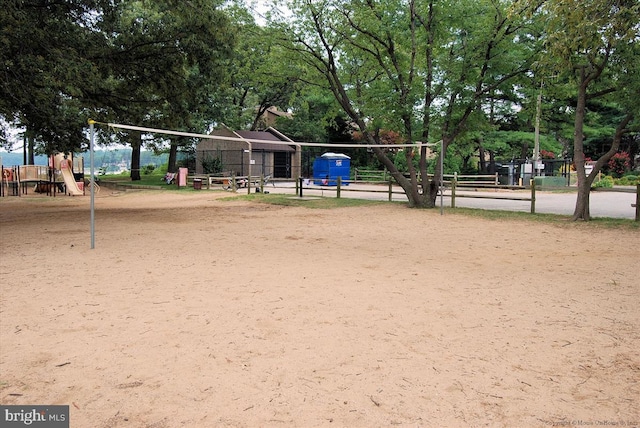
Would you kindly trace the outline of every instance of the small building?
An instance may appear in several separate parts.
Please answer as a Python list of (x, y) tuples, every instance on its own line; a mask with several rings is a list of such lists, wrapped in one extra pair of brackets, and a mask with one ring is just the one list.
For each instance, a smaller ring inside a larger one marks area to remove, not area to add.
[(350, 178), (350, 157), (344, 154), (328, 152), (315, 159), (313, 167), (313, 172), (314, 184), (319, 185), (323, 185), (336, 186), (338, 177), (340, 177), (341, 181), (344, 185), (348, 185)]
[(215, 139), (202, 139), (196, 148), (196, 174), (202, 174), (211, 173), (210, 168), (215, 164), (224, 172), (239, 176), (258, 176), (262, 175), (277, 178), (297, 179), (301, 172), (301, 147), (283, 134), (273, 128), (269, 128), (264, 131), (244, 131), (214, 130), (210, 135), (220, 137)]

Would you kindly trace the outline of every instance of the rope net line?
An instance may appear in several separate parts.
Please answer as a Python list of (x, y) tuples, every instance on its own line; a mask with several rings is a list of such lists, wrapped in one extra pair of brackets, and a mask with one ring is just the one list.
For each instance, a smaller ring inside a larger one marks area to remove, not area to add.
[[(244, 143), (264, 143), (266, 140), (259, 139), (243, 138), (202, 134), (179, 131), (137, 126), (131, 125), (111, 123), (104, 123), (91, 120), (88, 123), (100, 124), (111, 128), (118, 129), (138, 131), (148, 133), (179, 136), (191, 138), (232, 141)], [(370, 144), (348, 143), (318, 143), (290, 141), (280, 141), (276, 143), (279, 143), (310, 147), (329, 147), (352, 148), (405, 148), (409, 147), (413, 148), (439, 146), (442, 142), (430, 143), (417, 142), (413, 143), (389, 144)]]

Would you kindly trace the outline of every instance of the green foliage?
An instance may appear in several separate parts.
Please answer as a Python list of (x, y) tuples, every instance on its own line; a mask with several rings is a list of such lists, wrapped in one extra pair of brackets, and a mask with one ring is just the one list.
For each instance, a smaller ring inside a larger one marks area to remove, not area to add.
[(613, 177), (606, 175), (607, 176), (603, 176), (600, 180), (595, 181), (592, 186), (594, 188), (613, 188), (614, 184), (614, 180)]
[[(408, 166), (408, 162), (405, 150), (398, 150), (393, 158), (394, 164), (398, 170), (403, 173), (407, 173), (409, 170)], [(414, 163), (414, 168), (418, 168), (418, 159), (416, 155), (411, 158), (413, 165)]]
[(626, 186), (634, 186), (640, 184), (640, 175), (635, 175), (631, 173), (626, 173), (623, 177), (618, 179), (614, 179), (614, 183), (617, 185)]
[[(503, 159), (520, 158), (532, 157), (533, 153), (535, 138), (534, 132), (516, 131), (494, 131), (483, 134), (483, 144), (486, 150), (490, 150), (494, 152), (496, 156)], [(563, 149), (562, 144), (557, 141), (554, 137), (547, 135), (540, 135), (540, 147), (541, 151), (550, 152), (557, 154), (562, 153)]]
[(224, 167), (222, 160), (220, 156), (212, 156), (207, 154), (203, 158), (201, 162), (202, 164), (204, 174), (212, 174), (219, 173), (223, 171)]
[[(538, 38), (536, 34), (532, 35), (526, 12), (530, 6), (509, 10), (509, 3), (486, 0), (457, 0), (453, 2), (406, 2), (398, 0), (384, 1), (329, 0), (323, 3), (294, 1), (291, 5), (295, 19), (289, 25), (288, 31), (301, 60), (319, 75), (315, 80), (330, 89), (339, 105), (363, 134), (367, 142), (379, 141), (379, 130), (392, 130), (401, 134), (404, 141), (444, 141), (444, 146), (462, 144), (462, 136), (465, 132), (491, 129), (494, 112), (506, 116), (514, 110), (518, 95), (516, 77), (528, 70)], [(402, 182), (409, 195), (424, 194), (424, 200), (410, 201), (413, 206), (427, 205), (435, 196), (427, 187), (416, 193), (408, 187), (420, 186), (417, 182)], [(379, 151), (380, 161), (389, 169), (396, 169), (393, 159)], [(460, 157), (469, 157), (469, 147), (455, 147), (453, 153)], [(421, 159), (417, 166), (424, 169), (428, 164), (427, 159)]]
[[(503, 160), (532, 156), (537, 95), (542, 94), (540, 150), (571, 156), (574, 133), (584, 137), (584, 147), (575, 153), (598, 159), (609, 150), (616, 127), (629, 111), (637, 116), (627, 129), (636, 132), (640, 108), (639, 26), (640, 3), (599, 0), (548, 0), (542, 7), (531, 1), (452, 0), (447, 2), (358, 0), (291, 1), (291, 16), (258, 26), (242, 3), (217, 0), (98, 1), (70, 0), (63, 2), (9, 1), (0, 19), (0, 117), (10, 125), (23, 125), (40, 151), (84, 149), (87, 115), (100, 120), (200, 132), (221, 121), (234, 128), (256, 127), (259, 113), (274, 105), (293, 114), (293, 119), (282, 119), (275, 126), (296, 141), (349, 142), (354, 128), (366, 134), (361, 141), (384, 141), (385, 133), (396, 133), (401, 141), (446, 141), (446, 172), (474, 170), (481, 150)], [(369, 150), (346, 151), (355, 167), (410, 169), (403, 152), (376, 158)], [(109, 141), (159, 149), (167, 145), (165, 137), (101, 132)], [(602, 73), (590, 74), (583, 129), (573, 129), (580, 72), (600, 69)], [(170, 144), (186, 148), (179, 164), (194, 169), (193, 139), (175, 139)], [(631, 135), (619, 149), (636, 155), (638, 140)], [(415, 158), (412, 167), (433, 169), (434, 162)], [(139, 171), (146, 158), (133, 156), (132, 171)], [(8, 126), (0, 128), (0, 141), (8, 138)]]
[(324, 197), (309, 199), (292, 198), (288, 195), (253, 193), (251, 194), (232, 197), (231, 199), (240, 199), (275, 205), (288, 206), (300, 206), (312, 209), (334, 209), (346, 207), (350, 207), (367, 206), (385, 204), (386, 202), (375, 201), (356, 198), (340, 197), (342, 198), (328, 197)]
[[(260, 120), (267, 109), (277, 107), (284, 112), (291, 105), (302, 85), (302, 79), (305, 75), (303, 64), (292, 60), (288, 44), (282, 40), (281, 32), (276, 28), (259, 26), (246, 17), (238, 23), (237, 46), (226, 65), (229, 71), (229, 83), (217, 89), (215, 98), (219, 101), (218, 109), (221, 113), (221, 121), (231, 128), (257, 130), (272, 126)], [(236, 8), (235, 13), (241, 13)]]
[(351, 141), (346, 120), (340, 116), (340, 110), (331, 94), (316, 87), (308, 87), (294, 98), (290, 109), (292, 114), (292, 118), (282, 117), (277, 120), (275, 127), (289, 137), (296, 141), (313, 142), (347, 142)]
[(154, 164), (147, 164), (143, 169), (143, 174), (145, 175), (149, 175), (153, 173), (155, 171), (156, 167)]
[[(5, 135), (8, 126), (25, 127), (29, 137), (33, 139), (40, 153), (76, 151), (87, 141), (83, 131), (87, 118), (86, 104), (89, 88), (94, 88), (100, 76), (89, 57), (95, 54), (95, 44), (99, 38), (91, 23), (95, 15), (101, 12), (98, 2), (92, 1), (69, 0), (65, 2), (3, 1), (0, 17), (0, 67), (3, 71), (0, 75), (0, 125)], [(12, 142), (5, 139), (5, 147), (11, 148)]]

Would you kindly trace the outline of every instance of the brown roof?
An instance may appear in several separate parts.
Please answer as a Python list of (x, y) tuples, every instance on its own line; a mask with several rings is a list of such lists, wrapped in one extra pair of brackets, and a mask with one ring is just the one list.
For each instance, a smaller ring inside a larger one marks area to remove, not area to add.
[[(281, 140), (276, 134), (266, 131), (235, 131), (235, 134), (226, 130), (213, 130), (210, 135), (227, 136), (233, 138), (238, 138), (238, 134), (241, 137), (251, 141), (252, 150), (275, 152), (276, 151), (295, 152), (295, 148), (288, 142)], [(261, 141), (254, 141), (256, 140), (263, 140)]]
[[(295, 149), (288, 143), (284, 142), (275, 135), (270, 132), (264, 131), (236, 131), (237, 134), (244, 138), (252, 140), (252, 145), (252, 150), (259, 150), (272, 152), (276, 151), (295, 152)], [(257, 142), (253, 140), (265, 140), (265, 142)]]

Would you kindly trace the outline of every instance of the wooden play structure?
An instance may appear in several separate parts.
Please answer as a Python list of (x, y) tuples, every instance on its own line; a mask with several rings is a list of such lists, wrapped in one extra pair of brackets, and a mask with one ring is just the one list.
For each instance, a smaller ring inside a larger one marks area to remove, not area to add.
[(49, 157), (49, 165), (26, 165), (6, 166), (0, 161), (0, 167), (2, 174), (0, 185), (0, 197), (26, 195), (31, 188), (34, 192), (55, 196), (57, 192), (73, 196), (84, 195), (84, 163), (82, 157), (74, 158), (72, 154), (59, 153)]

